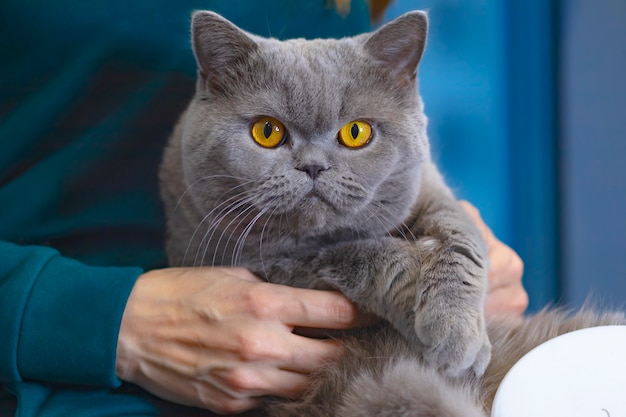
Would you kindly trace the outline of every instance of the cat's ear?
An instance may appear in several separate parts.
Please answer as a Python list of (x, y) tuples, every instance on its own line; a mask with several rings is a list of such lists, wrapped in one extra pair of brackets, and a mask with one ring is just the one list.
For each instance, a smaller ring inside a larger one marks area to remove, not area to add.
[(220, 82), (226, 82), (230, 75), (236, 73), (237, 69), (258, 47), (252, 38), (228, 20), (215, 13), (208, 11), (196, 11), (192, 17), (192, 44), (198, 67), (200, 81), (207, 87), (219, 87)]
[(365, 47), (369, 54), (381, 65), (388, 69), (404, 83), (408, 82), (412, 84), (416, 77), (418, 65), (425, 49), (428, 26), (427, 13), (420, 11), (414, 11), (406, 13), (383, 26), (372, 34), (365, 43)]

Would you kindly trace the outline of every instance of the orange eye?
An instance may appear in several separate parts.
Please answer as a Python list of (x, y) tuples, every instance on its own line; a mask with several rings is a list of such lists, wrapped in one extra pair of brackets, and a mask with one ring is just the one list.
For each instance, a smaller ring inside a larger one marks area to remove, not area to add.
[(255, 142), (265, 148), (274, 148), (283, 144), (286, 137), (286, 131), (284, 125), (276, 119), (271, 117), (261, 117), (252, 124), (251, 131), (251, 135)]
[(358, 121), (353, 121), (343, 126), (338, 133), (338, 139), (341, 144), (349, 148), (354, 148), (352, 149), (363, 147), (370, 142), (372, 135), (372, 128), (370, 124), (364, 121), (356, 120)]

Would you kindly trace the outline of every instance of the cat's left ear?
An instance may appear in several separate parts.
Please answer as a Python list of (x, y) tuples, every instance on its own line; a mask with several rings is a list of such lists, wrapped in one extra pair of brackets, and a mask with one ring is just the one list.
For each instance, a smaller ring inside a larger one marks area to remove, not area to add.
[(388, 69), (404, 83), (412, 84), (416, 77), (418, 65), (425, 49), (428, 26), (428, 18), (426, 13), (421, 11), (413, 11), (405, 14), (388, 23), (373, 33), (365, 43), (365, 47), (369, 54), (382, 66)]

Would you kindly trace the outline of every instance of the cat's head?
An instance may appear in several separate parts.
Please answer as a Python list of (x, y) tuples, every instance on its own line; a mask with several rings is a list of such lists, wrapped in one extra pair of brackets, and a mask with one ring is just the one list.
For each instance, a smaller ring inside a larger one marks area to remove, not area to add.
[(245, 32), (217, 14), (203, 11), (193, 14), (192, 43), (198, 66), (197, 90), (183, 125), (182, 154), (184, 177), (195, 205), (202, 214), (225, 213), (236, 223), (236, 215), (264, 218), (259, 227), (279, 223), (281, 228), (302, 236), (323, 235), (340, 230), (350, 230), (367, 235), (384, 233), (394, 228), (406, 217), (418, 194), (420, 163), (429, 158), (426, 122), (417, 90), (416, 73), (425, 45), (427, 18), (423, 12), (409, 12), (372, 33), (344, 39), (294, 40), (282, 41), (258, 37)]

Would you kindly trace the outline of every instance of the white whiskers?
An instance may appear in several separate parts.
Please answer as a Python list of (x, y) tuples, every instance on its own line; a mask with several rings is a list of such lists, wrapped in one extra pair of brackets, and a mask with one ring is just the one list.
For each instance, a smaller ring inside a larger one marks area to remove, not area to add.
[[(212, 266), (223, 265), (237, 266), (242, 260), (248, 239), (253, 231), (259, 236), (259, 254), (262, 264), (263, 252), (263, 241), (269, 234), (268, 230), (273, 223), (275, 215), (279, 208), (271, 205), (263, 195), (262, 188), (252, 186), (249, 191), (241, 188), (256, 181), (229, 176), (214, 176), (200, 179), (196, 181), (186, 189), (185, 193), (202, 181), (218, 178), (229, 178), (246, 181), (233, 187), (221, 194), (216, 200), (216, 205), (199, 221), (189, 239), (183, 258), (183, 265), (194, 250), (193, 266), (201, 266), (208, 265)], [(262, 226), (257, 226), (258, 222), (263, 219)]]

